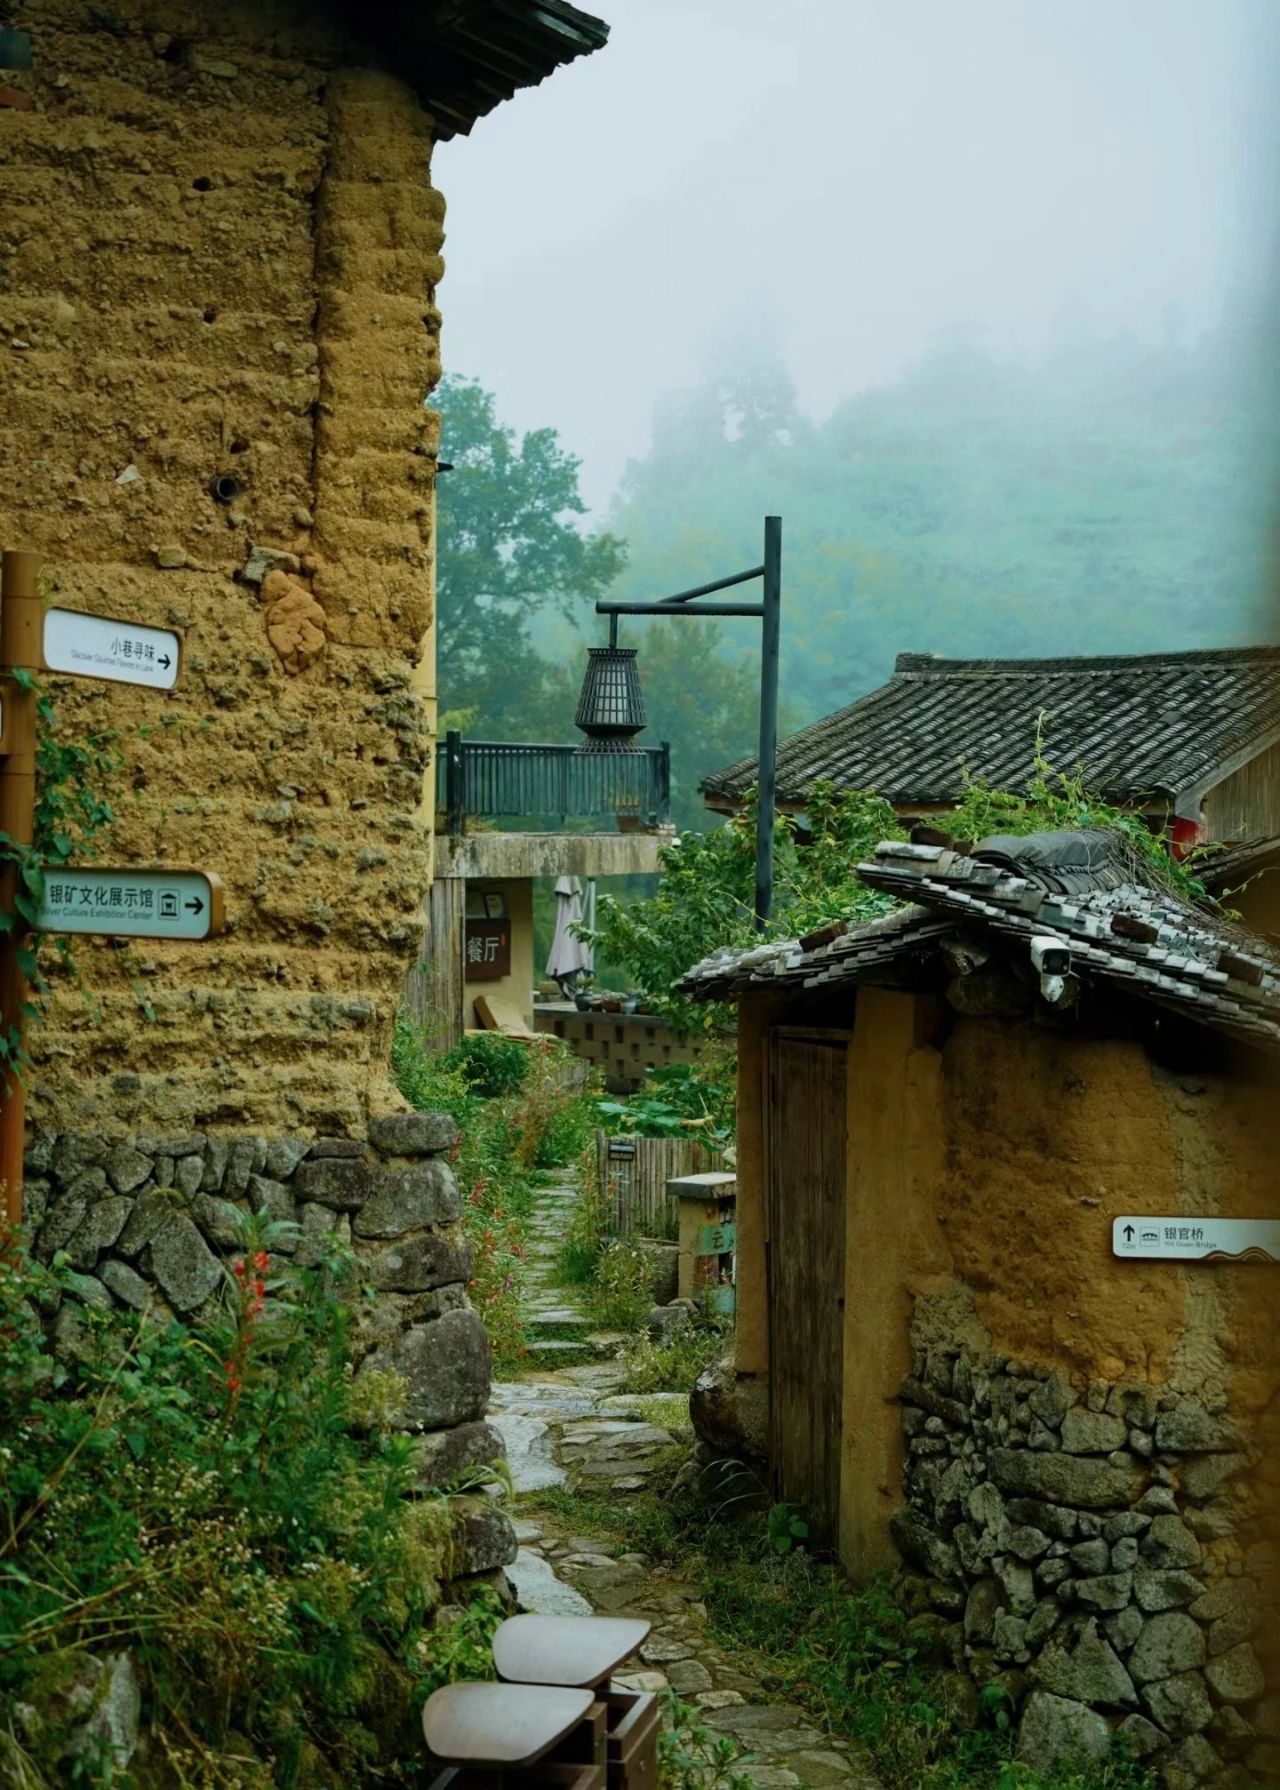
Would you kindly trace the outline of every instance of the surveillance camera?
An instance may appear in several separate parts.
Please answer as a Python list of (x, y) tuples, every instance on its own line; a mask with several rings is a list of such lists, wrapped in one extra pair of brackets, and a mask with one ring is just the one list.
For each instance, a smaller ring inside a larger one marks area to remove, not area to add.
[(1070, 973), (1072, 960), (1070, 948), (1058, 937), (1051, 935), (1037, 935), (1030, 940), (1030, 953), (1033, 966), (1042, 976), (1063, 977)]

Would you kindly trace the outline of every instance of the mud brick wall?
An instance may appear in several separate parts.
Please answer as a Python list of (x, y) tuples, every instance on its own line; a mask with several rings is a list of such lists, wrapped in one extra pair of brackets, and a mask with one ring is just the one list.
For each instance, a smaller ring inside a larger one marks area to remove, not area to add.
[[(111, 793), (118, 817), (99, 861), (210, 868), (227, 883), (228, 935), (203, 946), (86, 944), (77, 949), (84, 989), (61, 977), (48, 1023), (34, 1032), (33, 1118), (43, 1130), (157, 1134), (212, 1126), (359, 1136), (381, 1097), (398, 988), (417, 946), (431, 843), (417, 816), (429, 754), (432, 497), (437, 421), (423, 406), (437, 376), (443, 201), (430, 185), (431, 126), (412, 93), (324, 23), (328, 8), (234, 0), (225, 6), (21, 0), (13, 23), (31, 34), (33, 68), (5, 74), (30, 107), (0, 111), (0, 385), (0, 543), (40, 553), (45, 594), (65, 604), (185, 631), (186, 678), (169, 696), (51, 678), (66, 734), (114, 729), (126, 764)], [(231, 504), (211, 495), (219, 474), (241, 487)]]
[(1065, 1375), (1004, 1358), (936, 1347), (920, 1351), (901, 1390), (906, 1503), (893, 1522), (894, 1537), (909, 1566), (906, 1587), (951, 1663), (983, 1685), (998, 1684), (1021, 1710), (1022, 1755), (1042, 1765), (1073, 1753), (1102, 1755), (1114, 1730), (1141, 1756), (1153, 1758), (1171, 1789), (1219, 1781), (1251, 1782), (1250, 1765), (1273, 1771), (1280, 1760), (1280, 1699), (1267, 1695), (1263, 1664), (1265, 1611), (1275, 1605), (1277, 1562), (1247, 1487), (1254, 1453), (1223, 1408), (1139, 1382), (1094, 1380), (1078, 1397)]

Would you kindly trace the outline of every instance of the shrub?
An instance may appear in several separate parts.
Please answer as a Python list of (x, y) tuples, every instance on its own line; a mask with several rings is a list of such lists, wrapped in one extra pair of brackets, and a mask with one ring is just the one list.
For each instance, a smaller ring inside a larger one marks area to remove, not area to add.
[(663, 1340), (655, 1340), (646, 1333), (641, 1333), (620, 1346), (618, 1358), (624, 1369), (623, 1391), (640, 1395), (661, 1392), (689, 1392), (700, 1374), (723, 1350), (729, 1327), (721, 1323), (707, 1323), (679, 1329)]
[(650, 1258), (647, 1251), (638, 1245), (616, 1239), (608, 1245), (597, 1259), (592, 1278), (587, 1284), (586, 1301), (594, 1322), (604, 1329), (636, 1330), (652, 1306)]
[(468, 1036), (456, 1047), (441, 1057), (441, 1067), (446, 1071), (459, 1070), (469, 1091), (482, 1099), (494, 1099), (521, 1089), (527, 1078), (530, 1061), (530, 1047), (516, 1039), (495, 1033)]
[[(412, 1713), (457, 1649), (450, 1630), (423, 1630), (449, 1556), (452, 1517), (445, 1497), (406, 1499), (414, 1484), (412, 1440), (389, 1429), (399, 1389), (392, 1376), (356, 1378), (350, 1346), (352, 1263), (337, 1251), (312, 1270), (283, 1265), (273, 1250), (283, 1228), (258, 1220), (247, 1232), (212, 1317), (191, 1325), (76, 1307), (61, 1269), (42, 1269), (11, 1245), (0, 1258), (0, 1707), (56, 1708), (52, 1693), (83, 1656), (128, 1651), (135, 1659), (165, 1756), (205, 1781), (291, 1785), (314, 1776), (306, 1760), (349, 1783), (418, 1756)], [(23, 1773), (40, 1790), (57, 1777), (64, 1733), (38, 1723), (19, 1741)], [(75, 1345), (68, 1361), (52, 1356), (36, 1313), (61, 1301)]]

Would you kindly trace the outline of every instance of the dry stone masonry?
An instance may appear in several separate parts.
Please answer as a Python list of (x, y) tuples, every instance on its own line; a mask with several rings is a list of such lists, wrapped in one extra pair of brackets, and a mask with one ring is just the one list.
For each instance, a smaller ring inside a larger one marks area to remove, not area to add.
[(1169, 1790), (1216, 1782), (1252, 1782), (1245, 1762), (1273, 1769), (1280, 1758), (1280, 1699), (1268, 1695), (1256, 1647), (1261, 1611), (1273, 1592), (1276, 1562), (1243, 1489), (1252, 1461), (1247, 1443), (1222, 1413), (1197, 1399), (1134, 1382), (1091, 1381), (1082, 1397), (1060, 1373), (995, 1356), (939, 1348), (919, 1351), (901, 1390), (906, 1502), (893, 1521), (893, 1535), (907, 1563), (905, 1586), (957, 1668), (981, 1685), (1001, 1685), (1020, 1710), (1019, 1750), (1037, 1765), (1104, 1753), (1117, 1732), (1140, 1757), (1156, 1757)]
[(296, 1227), (275, 1247), (298, 1266), (314, 1266), (334, 1243), (350, 1246), (361, 1282), (377, 1295), (358, 1306), (356, 1342), (362, 1370), (392, 1368), (405, 1379), (404, 1425), (423, 1434), (421, 1476), (435, 1484), (502, 1457), (502, 1440), (484, 1421), (490, 1386), (490, 1351), (482, 1323), (467, 1299), (472, 1257), (459, 1223), (460, 1196), (449, 1158), (456, 1141), (456, 1128), (445, 1114), (403, 1113), (370, 1122), (368, 1145), (344, 1137), (282, 1138), (204, 1133), (114, 1139), (105, 1133), (52, 1133), (37, 1137), (27, 1152), (27, 1223), (36, 1256), (48, 1262), (60, 1251), (70, 1264), (66, 1293), (49, 1316), (57, 1349), (77, 1348), (88, 1308), (130, 1308), (163, 1320), (197, 1321), (217, 1309), (229, 1257), (241, 1246), (243, 1220), (259, 1212)]

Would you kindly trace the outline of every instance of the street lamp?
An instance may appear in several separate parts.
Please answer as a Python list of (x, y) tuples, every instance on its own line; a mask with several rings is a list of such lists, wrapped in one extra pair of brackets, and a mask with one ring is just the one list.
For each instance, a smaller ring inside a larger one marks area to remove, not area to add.
[[(763, 562), (756, 567), (652, 603), (597, 601), (596, 612), (610, 616), (610, 639), (608, 647), (588, 649), (588, 665), (574, 722), (588, 737), (583, 752), (634, 751), (634, 736), (645, 727), (645, 717), (636, 664), (636, 650), (617, 646), (617, 617), (624, 615), (759, 617), (762, 623), (758, 806), (756, 844), (755, 915), (757, 930), (763, 930), (772, 908), (773, 846), (776, 798), (777, 703), (781, 583), (781, 517), (765, 517)], [(763, 580), (760, 603), (698, 603), (696, 599), (757, 579)]]

